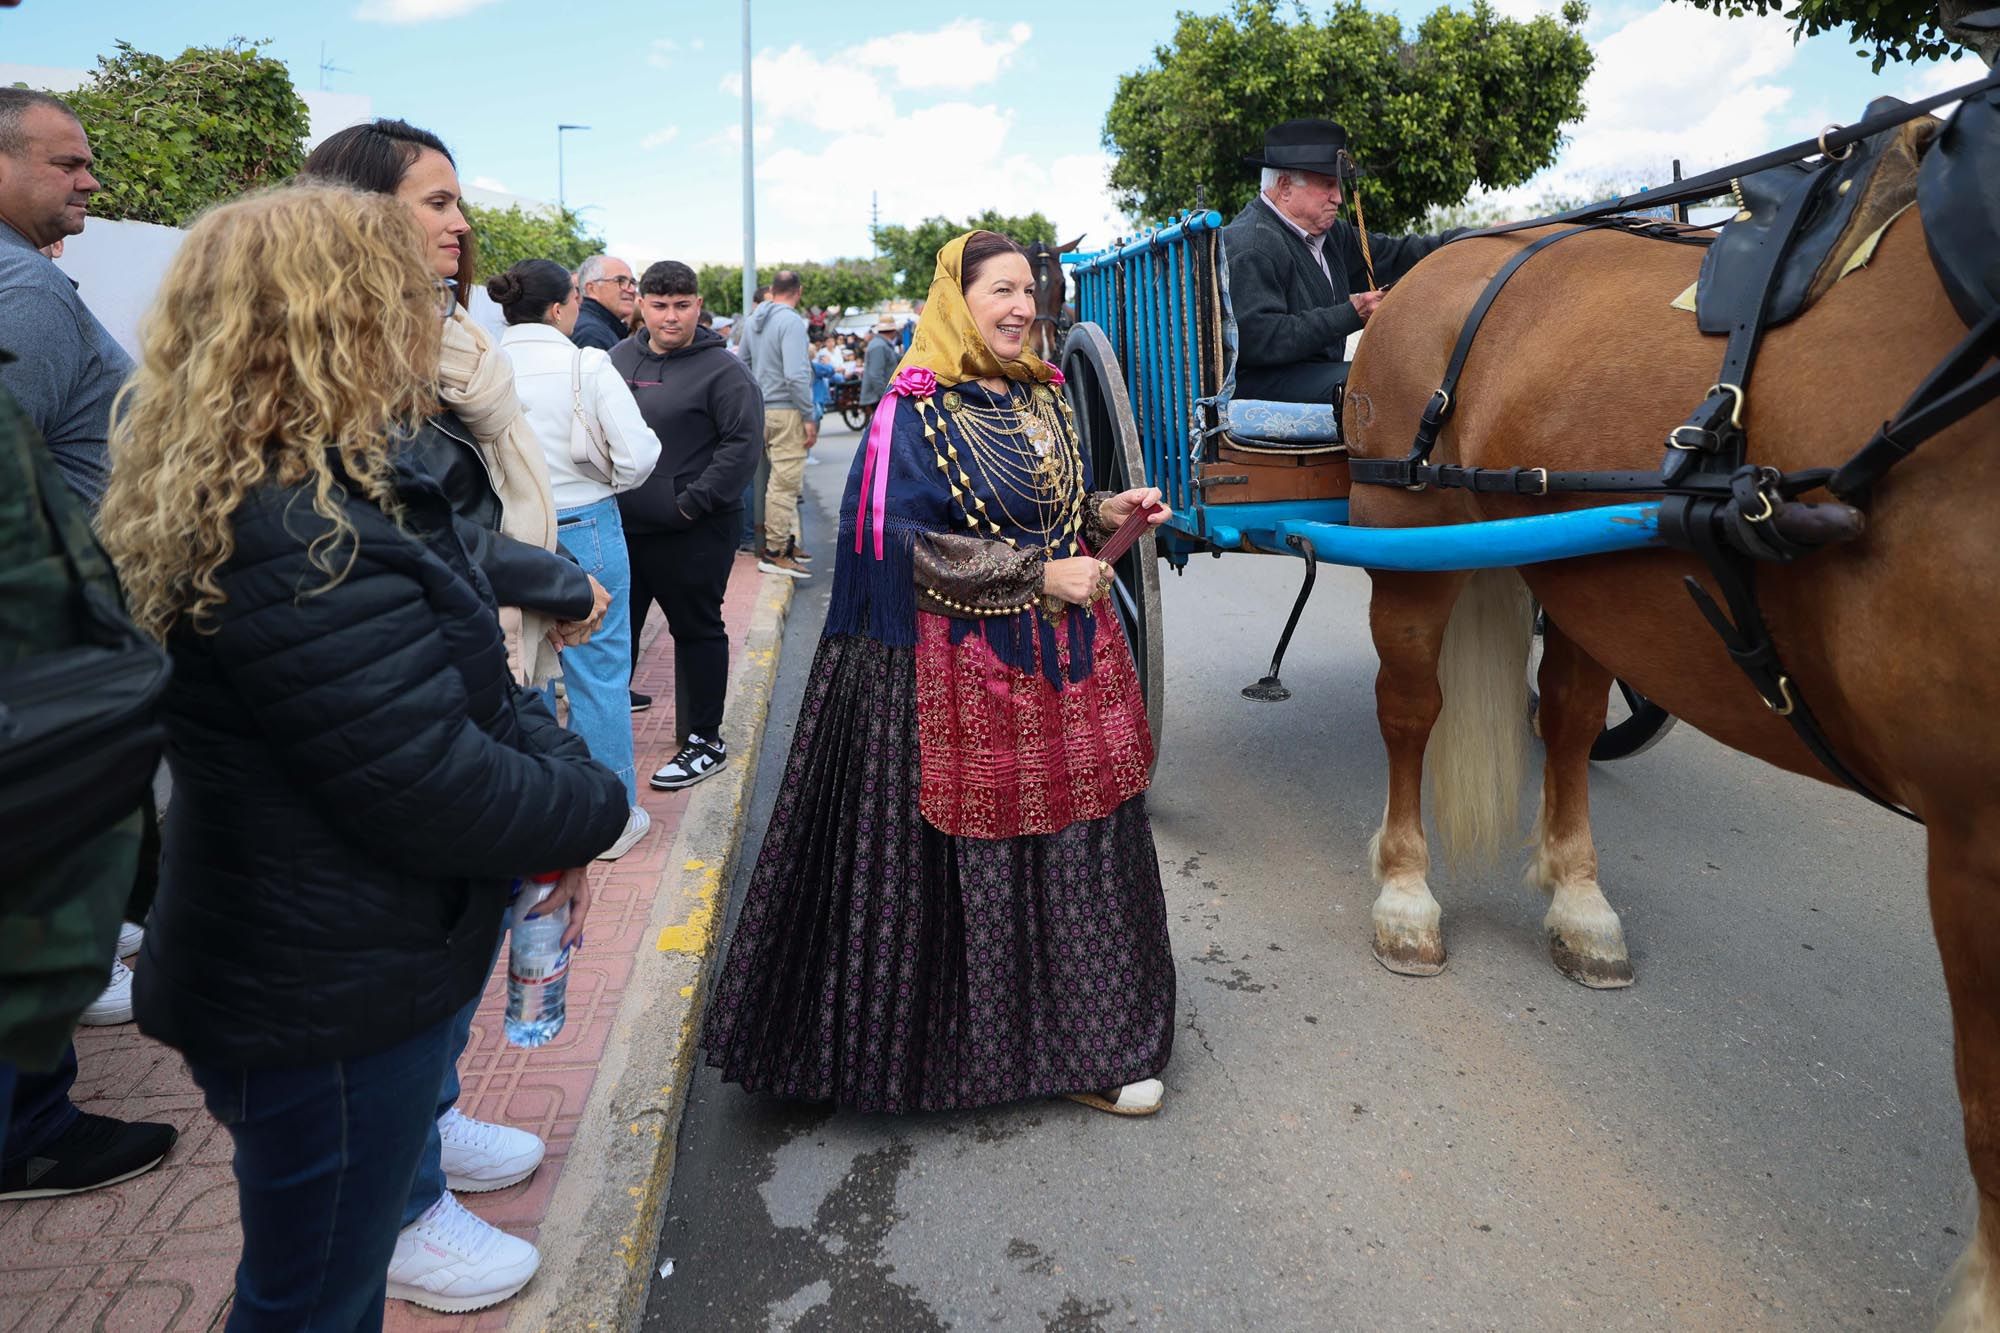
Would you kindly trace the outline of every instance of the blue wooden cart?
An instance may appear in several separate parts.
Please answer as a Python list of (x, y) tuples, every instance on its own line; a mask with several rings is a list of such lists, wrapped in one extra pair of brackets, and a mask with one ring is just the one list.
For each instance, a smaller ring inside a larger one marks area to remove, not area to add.
[[(1118, 610), (1134, 650), (1156, 738), (1164, 734), (1164, 667), (1159, 562), (1180, 568), (1196, 553), (1250, 552), (1293, 555), (1304, 560), (1304, 579), (1266, 676), (1243, 691), (1249, 698), (1274, 701), (1290, 697), (1280, 678), (1281, 663), (1311, 591), (1318, 562), (1373, 568), (1429, 571), (1502, 567), (1658, 545), (1658, 502), (1620, 504), (1505, 520), (1425, 528), (1362, 528), (1349, 525), (1347, 461), (1335, 405), (1253, 401), (1234, 396), (1236, 336), (1219, 213), (1198, 210), (1105, 251), (1063, 255), (1076, 285), (1077, 322), (1064, 339), (1061, 362), (1094, 490), (1157, 485), (1175, 512), (1156, 535), (1134, 547), (1116, 566)], [(1620, 682), (1625, 713), (1600, 736), (1592, 756), (1604, 760), (1640, 753), (1671, 727), (1671, 716)]]

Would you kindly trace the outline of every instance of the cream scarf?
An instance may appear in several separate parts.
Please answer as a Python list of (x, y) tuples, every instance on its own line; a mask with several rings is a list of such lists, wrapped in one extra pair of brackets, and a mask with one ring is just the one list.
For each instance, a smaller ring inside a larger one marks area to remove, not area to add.
[[(505, 353), (459, 308), (444, 325), (440, 369), (441, 396), (445, 405), (457, 413), (471, 430), (502, 508), (501, 533), (551, 552), (556, 548), (556, 515), (543, 452), (521, 409), (512, 368)], [(499, 613), (510, 667), (520, 683), (539, 687), (558, 673), (557, 652), (545, 639), (553, 618), (539, 612), (504, 606)]]

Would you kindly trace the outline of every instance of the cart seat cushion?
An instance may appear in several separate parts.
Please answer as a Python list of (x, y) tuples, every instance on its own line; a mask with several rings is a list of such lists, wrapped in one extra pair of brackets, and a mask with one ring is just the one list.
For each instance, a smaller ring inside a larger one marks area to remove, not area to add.
[(1340, 442), (1336, 408), (1331, 403), (1305, 403), (1265, 400), (1231, 399), (1222, 403), (1222, 424), (1229, 435), (1252, 442), (1272, 445), (1323, 446)]

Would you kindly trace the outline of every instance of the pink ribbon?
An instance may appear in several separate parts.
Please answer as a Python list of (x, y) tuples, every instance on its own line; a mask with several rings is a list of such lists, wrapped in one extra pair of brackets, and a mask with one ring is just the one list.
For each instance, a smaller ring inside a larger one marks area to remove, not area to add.
[[(884, 537), (883, 533), (893, 420), (898, 397), (894, 393), (884, 396), (877, 408), (866, 448), (858, 507), (866, 506), (874, 534), (874, 555), (877, 560), (884, 558)], [(856, 553), (861, 554), (864, 549), (864, 525), (857, 522)]]

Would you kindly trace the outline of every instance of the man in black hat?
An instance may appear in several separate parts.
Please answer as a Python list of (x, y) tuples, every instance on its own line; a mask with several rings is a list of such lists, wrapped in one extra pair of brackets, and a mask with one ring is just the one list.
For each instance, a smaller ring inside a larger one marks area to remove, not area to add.
[[(1343, 198), (1341, 178), (1353, 174), (1343, 127), (1332, 121), (1305, 119), (1285, 121), (1267, 132), (1262, 156), (1244, 158), (1247, 164), (1262, 168), (1261, 192), (1224, 230), (1233, 311), (1238, 330), (1236, 397), (1299, 402), (1331, 402), (1346, 378), (1345, 341), (1363, 326), (1383, 297), (1382, 290), (1371, 290), (1356, 228), (1338, 217)], [(1375, 278), (1382, 285), (1397, 280), (1422, 258), (1461, 232), (1454, 230), (1435, 236), (1395, 237), (1369, 232)]]

